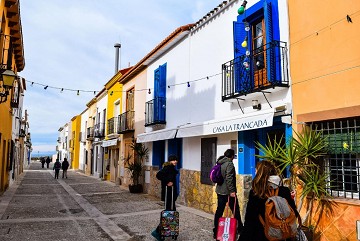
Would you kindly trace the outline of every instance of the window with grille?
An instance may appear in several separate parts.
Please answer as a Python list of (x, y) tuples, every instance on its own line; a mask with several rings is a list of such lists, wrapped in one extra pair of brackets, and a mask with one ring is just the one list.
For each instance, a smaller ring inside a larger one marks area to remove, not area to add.
[(329, 151), (325, 164), (325, 170), (328, 174), (331, 182), (329, 189), (332, 196), (354, 199), (360, 199), (360, 121), (360, 117), (347, 119), (342, 119), (320, 122), (316, 122), (312, 124), (312, 128), (322, 132), (323, 136), (327, 138)]

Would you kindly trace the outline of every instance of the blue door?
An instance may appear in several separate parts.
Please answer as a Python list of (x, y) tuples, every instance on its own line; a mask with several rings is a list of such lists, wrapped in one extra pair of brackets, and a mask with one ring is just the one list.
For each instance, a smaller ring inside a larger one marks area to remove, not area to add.
[(179, 171), (179, 175), (177, 177), (178, 195), (179, 195), (180, 189), (180, 170), (182, 167), (182, 139), (169, 139), (168, 142), (168, 155), (175, 155), (178, 157), (177, 170)]
[(166, 63), (164, 64), (159, 66), (154, 72), (154, 122), (165, 121), (166, 109), (166, 69), (167, 65)]

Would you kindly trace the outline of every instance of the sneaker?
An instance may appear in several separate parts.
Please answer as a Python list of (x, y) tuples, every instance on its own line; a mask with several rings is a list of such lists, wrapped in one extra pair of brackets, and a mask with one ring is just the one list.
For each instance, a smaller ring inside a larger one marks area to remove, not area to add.
[(157, 241), (161, 241), (161, 237), (159, 233), (158, 233), (156, 229), (152, 231), (151, 234)]

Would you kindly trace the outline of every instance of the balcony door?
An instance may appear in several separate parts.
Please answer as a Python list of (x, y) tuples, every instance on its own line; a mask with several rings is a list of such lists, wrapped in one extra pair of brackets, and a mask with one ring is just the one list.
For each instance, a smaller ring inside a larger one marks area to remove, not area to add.
[(127, 113), (125, 119), (126, 117), (126, 127), (125, 129), (129, 130), (133, 130), (134, 128), (134, 88), (133, 88), (128, 91), (127, 90), (126, 97), (126, 111)]
[(269, 83), (267, 79), (266, 56), (265, 48), (266, 46), (266, 35), (264, 18), (262, 18), (256, 22), (255, 21), (252, 25), (252, 43), (253, 55), (253, 59), (252, 64), (253, 62), (254, 78), (254, 88), (260, 88), (260, 87), (269, 85)]

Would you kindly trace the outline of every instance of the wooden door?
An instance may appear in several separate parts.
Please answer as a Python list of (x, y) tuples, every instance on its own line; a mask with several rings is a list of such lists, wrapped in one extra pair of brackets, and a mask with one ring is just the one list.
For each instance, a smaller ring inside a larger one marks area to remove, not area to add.
[(254, 82), (254, 87), (255, 89), (260, 88), (260, 87), (269, 85), (269, 83), (267, 79), (266, 66), (266, 54), (265, 50), (266, 46), (265, 25), (264, 19), (263, 18), (256, 22), (252, 25), (252, 40), (253, 58)]

